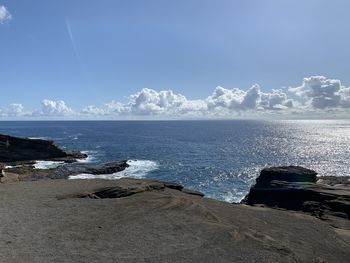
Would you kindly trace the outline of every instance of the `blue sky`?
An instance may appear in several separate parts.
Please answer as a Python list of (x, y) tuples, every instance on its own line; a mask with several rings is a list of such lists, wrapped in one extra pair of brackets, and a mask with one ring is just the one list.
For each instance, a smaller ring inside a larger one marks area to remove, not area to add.
[[(350, 45), (350, 1), (331, 0), (283, 0), (198, 0), (174, 1), (132, 0), (124, 1), (112, 0), (38, 1), (0, 0), (3, 18), (0, 11), (0, 46), (1, 54), (0, 73), (2, 93), (0, 103), (3, 117), (16, 117), (17, 113), (11, 113), (12, 104), (21, 105), (20, 116), (60, 115), (62, 109), (65, 116), (80, 113), (88, 106), (93, 110), (89, 113), (106, 115), (106, 108), (112, 107), (115, 115), (125, 111), (130, 115), (171, 115), (165, 107), (177, 108), (181, 104), (185, 112), (190, 103), (196, 110), (209, 111), (208, 107), (227, 108), (219, 114), (236, 116), (247, 109), (272, 110), (273, 106), (266, 106), (262, 94), (274, 95), (272, 89), (282, 89), (287, 96), (276, 108), (280, 111), (283, 107), (294, 108), (298, 112), (314, 109), (348, 108)], [(325, 76), (325, 80), (317, 79), (320, 88), (327, 86), (325, 98), (326, 103), (317, 104), (317, 91), (309, 91), (315, 87), (303, 79), (311, 76)], [(261, 93), (249, 107), (243, 103), (244, 98), (255, 83), (259, 84), (256, 93)], [(224, 103), (216, 101), (213, 107), (208, 101), (216, 96), (217, 86), (222, 86), (225, 94)], [(124, 109), (134, 103), (137, 110)], [(292, 107), (287, 99), (296, 100)], [(146, 100), (145, 105), (139, 105), (142, 98)], [(159, 92), (170, 90), (171, 95)], [(234, 99), (241, 105), (236, 108)], [(234, 87), (244, 93), (235, 92)]]

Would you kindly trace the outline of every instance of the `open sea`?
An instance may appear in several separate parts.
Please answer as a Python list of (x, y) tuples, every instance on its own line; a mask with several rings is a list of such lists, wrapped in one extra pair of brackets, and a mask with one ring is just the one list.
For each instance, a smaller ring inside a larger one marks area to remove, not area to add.
[[(203, 192), (206, 196), (229, 202), (238, 202), (245, 196), (261, 169), (268, 166), (285, 165), (301, 165), (315, 170), (321, 175), (350, 176), (350, 120), (315, 120), (271, 121), (232, 120), (228, 121), (58, 121), (42, 122), (38, 121), (20, 122), (0, 122), (0, 133), (9, 135), (48, 139), (54, 140), (57, 145), (67, 149), (83, 151), (89, 155), (87, 162), (100, 163), (123, 159), (128, 159), (131, 166), (121, 173), (108, 175), (102, 178), (113, 179), (122, 177), (149, 178), (177, 182), (189, 188)], [(85, 175), (85, 178), (93, 178)]]

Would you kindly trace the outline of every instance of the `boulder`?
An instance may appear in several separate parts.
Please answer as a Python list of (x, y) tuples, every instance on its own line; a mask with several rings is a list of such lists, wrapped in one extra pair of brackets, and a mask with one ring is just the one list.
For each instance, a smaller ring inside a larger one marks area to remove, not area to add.
[[(266, 168), (262, 170), (260, 175), (256, 180), (256, 184), (251, 188), (249, 193), (241, 202), (250, 205), (263, 205), (268, 207), (285, 209), (305, 212), (322, 219), (327, 219), (330, 217), (336, 217), (348, 220), (350, 217), (350, 187), (344, 178), (340, 179), (336, 177), (332, 177), (328, 176), (325, 180), (320, 179), (317, 183), (316, 172), (305, 168), (299, 167), (292, 166), (288, 167), (278, 167)], [(332, 183), (333, 180), (337, 183)]]
[(317, 172), (314, 171), (303, 167), (297, 166), (282, 166), (280, 167), (274, 167), (266, 168), (261, 171), (260, 176), (256, 179), (256, 183), (259, 184), (268, 184), (272, 181), (275, 180), (291, 182), (308, 182), (315, 183), (317, 179), (316, 174), (317, 176)]

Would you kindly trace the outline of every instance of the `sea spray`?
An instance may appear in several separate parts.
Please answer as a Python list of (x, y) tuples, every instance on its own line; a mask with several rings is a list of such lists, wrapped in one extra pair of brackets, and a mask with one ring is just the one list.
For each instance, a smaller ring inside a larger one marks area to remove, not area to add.
[(118, 179), (126, 177), (137, 178), (143, 178), (147, 176), (147, 174), (158, 169), (159, 168), (159, 164), (157, 162), (149, 160), (130, 160), (126, 163), (128, 163), (129, 167), (124, 170), (120, 172), (109, 174), (100, 174), (96, 175), (92, 174), (85, 174), (87, 173), (70, 176), (69, 175), (69, 179), (106, 179), (111, 180)]

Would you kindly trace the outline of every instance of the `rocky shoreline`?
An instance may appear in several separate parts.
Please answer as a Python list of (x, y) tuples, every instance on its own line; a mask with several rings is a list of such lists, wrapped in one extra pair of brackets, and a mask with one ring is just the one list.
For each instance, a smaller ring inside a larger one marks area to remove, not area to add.
[(71, 176), (74, 176), (80, 174), (90, 174), (94, 175), (111, 174), (119, 172), (124, 170), (129, 166), (126, 159), (120, 161), (116, 161), (103, 164), (94, 164), (71, 162), (73, 163), (66, 163), (63, 165), (59, 165), (58, 167), (46, 169), (38, 169), (34, 168), (32, 163), (27, 163), (8, 168), (4, 168), (2, 173), (2, 177), (0, 177), (0, 183), (5, 181), (10, 182), (27, 181), (47, 179), (67, 179)]
[(316, 178), (317, 172), (302, 167), (292, 166), (286, 167), (276, 167), (266, 168), (261, 171), (260, 175), (256, 180), (256, 184), (251, 188), (249, 193), (242, 201), (243, 204), (255, 206), (263, 206), (278, 209), (282, 209), (294, 211), (298, 211), (304, 213), (309, 214), (329, 223), (334, 227), (343, 228), (350, 230), (349, 226), (350, 214), (350, 177), (336, 177), (332, 176)]
[[(125, 178), (117, 180), (64, 180), (72, 175), (82, 173), (101, 174), (118, 172), (127, 168), (127, 161), (118, 161), (101, 165), (80, 163), (75, 160), (87, 157), (78, 152), (65, 152), (49, 141), (24, 139), (0, 135), (0, 159), (2, 174), (0, 178), (0, 221), (0, 251), (3, 262), (349, 262), (350, 252), (350, 178), (330, 176), (319, 178), (315, 171), (297, 166), (264, 168), (242, 204), (231, 204), (203, 198), (203, 194), (174, 183), (150, 180)], [(61, 161), (66, 164), (50, 169), (36, 169), (32, 166), (37, 160)]]
[(78, 151), (65, 151), (55, 145), (52, 141), (48, 140), (36, 139), (22, 138), (5, 135), (0, 134), (0, 163), (6, 163), (12, 165), (17, 165), (23, 163), (30, 162), (34, 160), (46, 160), (55, 161), (74, 162), (78, 159), (83, 159), (88, 156)]
[[(91, 174), (95, 175), (116, 173), (122, 171), (128, 167), (127, 160), (116, 161), (103, 164), (96, 164), (82, 163), (78, 161), (87, 159), (87, 155), (78, 151), (67, 151), (63, 150), (57, 146), (51, 141), (39, 139), (20, 138), (6, 135), (0, 135), (0, 168), (2, 172), (0, 175), (0, 183), (10, 182), (27, 181), (45, 179), (67, 179), (71, 176), (82, 174)], [(35, 168), (36, 161), (49, 161), (58, 163), (57, 167), (46, 169), (41, 169)]]

